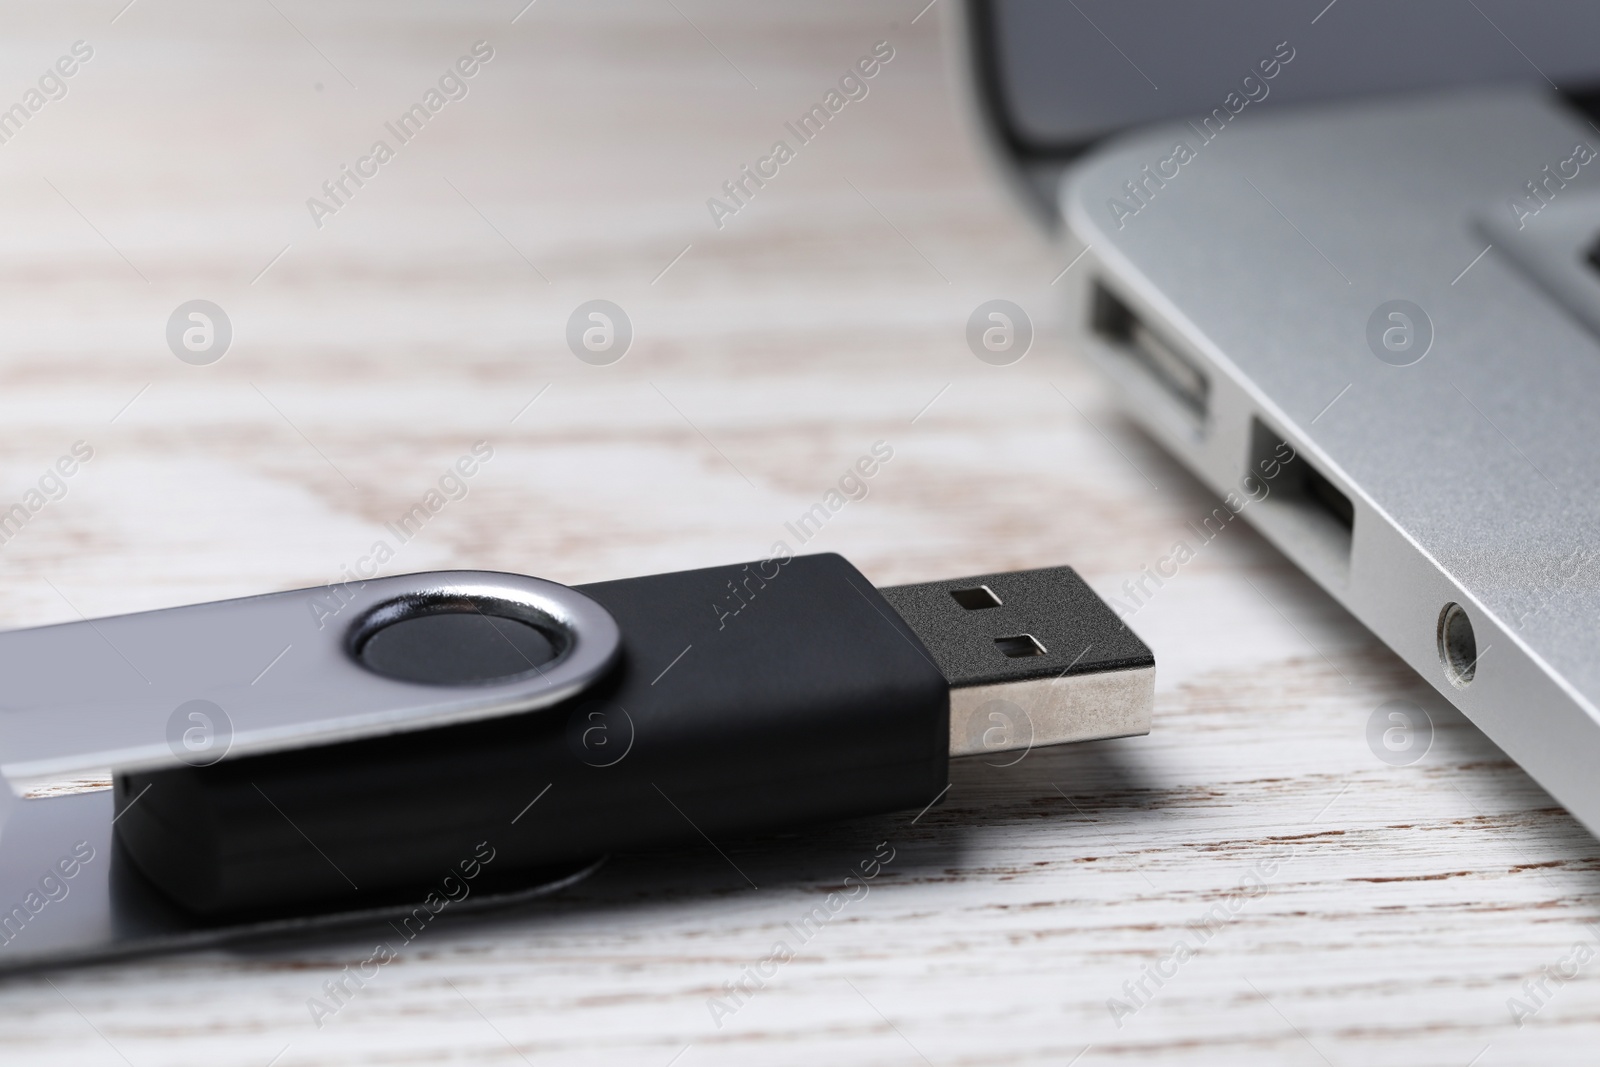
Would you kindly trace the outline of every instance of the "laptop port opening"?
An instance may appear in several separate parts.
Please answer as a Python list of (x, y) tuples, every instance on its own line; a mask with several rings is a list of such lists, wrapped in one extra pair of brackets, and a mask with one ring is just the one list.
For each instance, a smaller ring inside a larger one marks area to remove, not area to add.
[(1350, 498), (1280, 435), (1257, 417), (1251, 423), (1248, 474), (1265, 488), (1261, 488), (1261, 524), (1279, 537), (1303, 567), (1343, 581), (1348, 575), (1356, 510)]
[(1090, 303), (1090, 326), (1095, 332), (1163, 388), (1166, 393), (1203, 423), (1207, 415), (1210, 387), (1206, 374), (1158, 331), (1154, 330), (1131, 308), (1097, 279), (1093, 284)]

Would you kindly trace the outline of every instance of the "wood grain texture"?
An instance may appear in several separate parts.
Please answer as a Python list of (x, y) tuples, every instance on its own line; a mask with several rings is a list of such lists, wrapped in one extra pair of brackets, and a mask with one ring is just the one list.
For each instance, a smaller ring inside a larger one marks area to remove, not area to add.
[[(477, 439), (493, 443), (494, 458), (389, 568), (496, 567), (573, 583), (758, 557), (877, 440), (895, 456), (809, 547), (845, 553), (880, 584), (1070, 562), (1109, 597), (1216, 502), (1119, 417), (1074, 354), (1051, 284), (1066, 259), (1032, 234), (984, 171), (954, 110), (937, 23), (918, 1), (744, 5), (710, 0), (462, 5), (111, 3), (7, 7), (0, 93), (19, 97), (75, 39), (92, 42), (95, 57), (0, 152), (0, 507), (18, 499), (74, 440), (92, 441), (96, 458), (0, 552), (0, 622), (13, 627), (317, 584), (337, 577)], [(1011, 768), (961, 762), (941, 807), (674, 854), (619, 857), (578, 888), (516, 914), (440, 923), (318, 1028), (306, 1002), (371, 946), (349, 939), (190, 955), (0, 981), (0, 1061), (9, 1064), (736, 1064), (1490, 1064), (1592, 1062), (1600, 1018), (1591, 962), (1519, 1028), (1507, 1002), (1596, 937), (1600, 848), (1523, 773), (1249, 529), (1234, 523), (1130, 618), (1159, 658), (1154, 734), (1033, 754)], [(880, 40), (896, 51), (869, 89), (718, 230), (704, 203)], [(478, 39), (493, 43), (494, 60), (320, 230), (304, 205)], [(1032, 353), (1007, 369), (978, 363), (962, 340), (967, 314), (993, 296), (1023, 304), (1039, 327)], [(588, 367), (565, 349), (566, 316), (597, 296), (626, 307), (637, 336), (620, 364)], [(1386, 766), (1365, 741), (1373, 709), (1395, 698), (1424, 704), (1437, 727), (1431, 752), (1415, 766)], [(221, 363), (192, 368), (165, 349), (167, 315), (193, 297), (223, 305), (236, 335)], [(883, 843), (894, 859), (801, 944), (792, 930)], [(711, 1003), (788, 938), (795, 950), (731, 1016)]]

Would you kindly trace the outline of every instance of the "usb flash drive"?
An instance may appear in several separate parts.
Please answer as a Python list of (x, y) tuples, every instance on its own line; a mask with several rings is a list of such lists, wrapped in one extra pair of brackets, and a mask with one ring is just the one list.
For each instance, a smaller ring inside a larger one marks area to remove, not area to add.
[[(828, 554), (603, 582), (564, 591), (613, 621), (615, 650), (574, 693), (530, 711), (298, 747), (275, 744), (208, 765), (123, 771), (115, 775), (116, 838), (136, 869), (185, 911), (207, 917), (351, 908), (435, 881), (483, 842), (493, 843), (495, 875), (546, 872), (624, 849), (685, 843), (929, 805), (946, 789), (949, 758), (991, 753), (1010, 763), (1035, 746), (1148, 733), (1154, 681), (1153, 654), (1068, 567), (877, 589), (843, 557)], [(406, 691), (486, 694), (509, 679), (530, 682), (555, 673), (579, 650), (599, 656), (581, 626), (461, 595), (379, 600), (363, 609), (343, 642), (345, 656)]]

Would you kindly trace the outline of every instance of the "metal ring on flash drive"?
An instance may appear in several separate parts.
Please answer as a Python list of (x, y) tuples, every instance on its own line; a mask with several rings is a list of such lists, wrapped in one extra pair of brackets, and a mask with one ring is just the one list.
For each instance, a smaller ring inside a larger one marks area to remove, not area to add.
[[(350, 626), (345, 647), (356, 661), (375, 673), (403, 681), (444, 686), (505, 684), (525, 676), (535, 676), (552, 690), (567, 690), (569, 678), (586, 684), (611, 660), (618, 639), (609, 614), (591, 599), (562, 585), (523, 578), (504, 582), (430, 581), (370, 608)], [(610, 625), (610, 641), (597, 640)], [(421, 578), (438, 579), (446, 575), (417, 575)]]

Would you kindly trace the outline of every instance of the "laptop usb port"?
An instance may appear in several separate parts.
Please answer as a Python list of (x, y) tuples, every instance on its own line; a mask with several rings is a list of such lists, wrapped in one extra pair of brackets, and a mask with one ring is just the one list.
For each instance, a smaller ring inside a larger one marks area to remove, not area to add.
[(1351, 498), (1259, 418), (1251, 419), (1249, 471), (1262, 486), (1263, 499), (1257, 510), (1258, 521), (1286, 540), (1296, 561), (1308, 570), (1341, 580), (1347, 578), (1352, 547), (1355, 511)]
[(1127, 305), (1097, 280), (1091, 294), (1090, 315), (1092, 329), (1155, 381), (1173, 398), (1203, 422), (1208, 412), (1209, 382), (1203, 371), (1158, 333), (1154, 331)]

